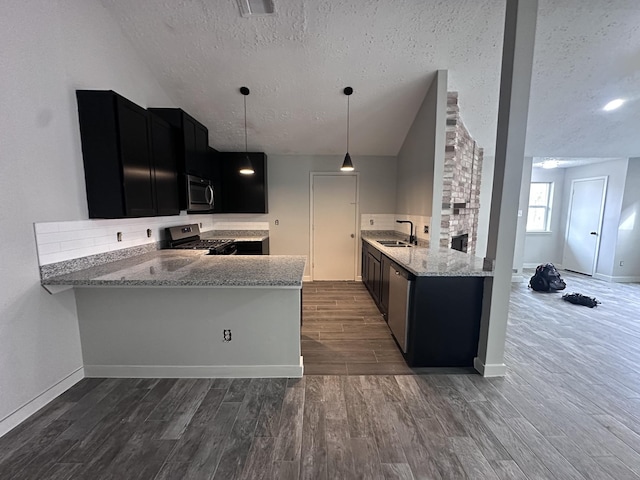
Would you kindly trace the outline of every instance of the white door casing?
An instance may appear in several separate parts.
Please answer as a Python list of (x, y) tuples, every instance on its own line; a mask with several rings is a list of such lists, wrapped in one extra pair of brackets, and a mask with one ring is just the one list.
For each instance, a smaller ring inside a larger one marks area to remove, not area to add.
[(358, 222), (358, 174), (313, 173), (311, 175), (311, 230), (310, 235), (311, 243), (310, 247), (311, 255), (311, 276), (313, 280), (355, 280), (357, 268)]
[(600, 240), (607, 184), (607, 177), (596, 177), (594, 178), (577, 179), (572, 181), (570, 202), (568, 214), (562, 265), (564, 269), (593, 276), (595, 271)]

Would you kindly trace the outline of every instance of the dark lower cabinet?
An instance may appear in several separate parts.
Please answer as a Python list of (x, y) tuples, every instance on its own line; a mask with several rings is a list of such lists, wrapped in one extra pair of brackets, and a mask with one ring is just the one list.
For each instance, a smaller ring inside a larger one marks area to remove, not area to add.
[(392, 263), (389, 258), (382, 254), (380, 264), (381, 268), (380, 279), (380, 290), (379, 307), (384, 317), (388, 320), (387, 316), (389, 309), (389, 269)]
[[(267, 154), (251, 152), (247, 154), (236, 152), (221, 152), (220, 156), (223, 196), (223, 212), (228, 213), (268, 213), (267, 166)], [(255, 174), (245, 175), (240, 173), (241, 166), (244, 164), (246, 155), (250, 158)]]
[(260, 241), (236, 241), (238, 255), (269, 255), (269, 239), (265, 238), (264, 240)]
[[(177, 189), (175, 166), (172, 167), (171, 138), (163, 139), (160, 130), (166, 126), (153, 124), (146, 110), (112, 91), (77, 90), (77, 97), (89, 218), (115, 218), (178, 214), (175, 189)], [(158, 194), (163, 198), (158, 206)], [(157, 173), (155, 165), (156, 160), (158, 165)]]
[[(477, 354), (485, 277), (416, 276), (408, 274), (410, 281), (406, 323), (407, 341), (405, 359), (410, 367), (471, 367)], [(362, 243), (362, 279), (378, 307), (388, 321), (390, 282), (390, 266), (402, 268), (367, 242)]]
[(408, 328), (408, 349), (405, 357), (409, 366), (414, 367), (473, 367), (473, 359), (477, 356), (484, 285), (484, 277), (416, 277), (411, 294)]
[(363, 282), (369, 291), (373, 299), (380, 309), (381, 307), (382, 268), (381, 262), (383, 255), (379, 251), (372, 247), (368, 243), (363, 242), (362, 253), (362, 276)]

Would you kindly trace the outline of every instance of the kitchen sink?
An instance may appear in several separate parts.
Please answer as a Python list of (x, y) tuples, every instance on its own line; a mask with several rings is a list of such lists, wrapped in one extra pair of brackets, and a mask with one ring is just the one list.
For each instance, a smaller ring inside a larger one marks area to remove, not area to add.
[(386, 247), (412, 247), (412, 245), (404, 241), (396, 240), (378, 240), (377, 242)]

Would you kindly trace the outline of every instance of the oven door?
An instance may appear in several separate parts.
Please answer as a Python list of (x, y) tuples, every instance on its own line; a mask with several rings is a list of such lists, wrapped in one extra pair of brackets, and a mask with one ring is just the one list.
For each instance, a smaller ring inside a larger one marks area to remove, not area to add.
[(190, 175), (186, 175), (187, 211), (189, 213), (205, 213), (213, 211), (215, 203), (215, 194), (211, 180), (209, 180)]

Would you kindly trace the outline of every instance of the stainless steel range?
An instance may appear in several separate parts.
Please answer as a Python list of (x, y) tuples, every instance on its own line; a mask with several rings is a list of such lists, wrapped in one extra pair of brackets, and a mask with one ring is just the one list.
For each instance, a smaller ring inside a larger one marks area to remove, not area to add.
[(233, 239), (201, 239), (200, 232), (198, 224), (191, 224), (181, 226), (169, 227), (165, 229), (168, 235), (170, 248), (177, 249), (190, 249), (209, 250), (209, 255), (235, 255), (237, 252), (237, 246)]

